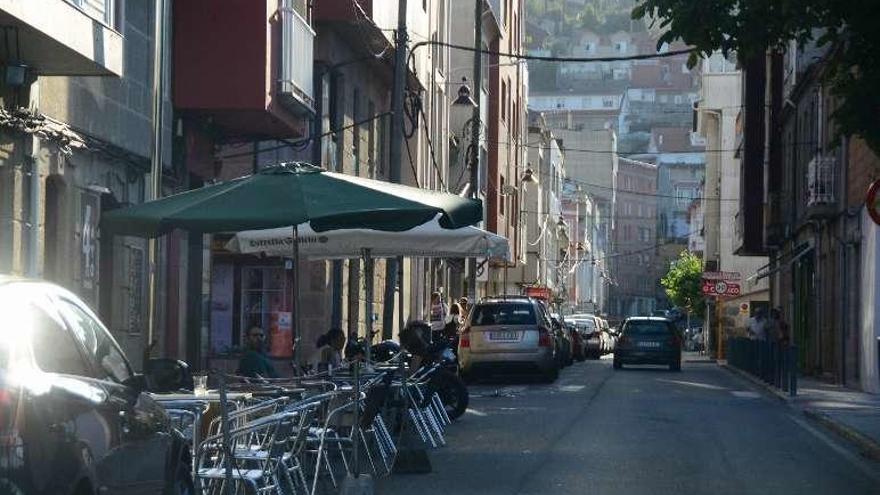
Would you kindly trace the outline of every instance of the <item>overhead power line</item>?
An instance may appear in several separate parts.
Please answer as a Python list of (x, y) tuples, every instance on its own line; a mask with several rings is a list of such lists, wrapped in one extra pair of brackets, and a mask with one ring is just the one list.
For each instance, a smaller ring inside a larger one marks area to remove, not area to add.
[(430, 40), (428, 41), (421, 41), (413, 45), (410, 51), (410, 59), (415, 50), (420, 47), (426, 45), (443, 46), (455, 49), (517, 59), (524, 60), (530, 60), (550, 62), (575, 63), (629, 61), (666, 58), (693, 53), (697, 49), (686, 49), (669, 51), (664, 53), (630, 55), (626, 56), (596, 57), (566, 57), (534, 55), (522, 53), (511, 53), (489, 50), (476, 50), (472, 47), (439, 41)]

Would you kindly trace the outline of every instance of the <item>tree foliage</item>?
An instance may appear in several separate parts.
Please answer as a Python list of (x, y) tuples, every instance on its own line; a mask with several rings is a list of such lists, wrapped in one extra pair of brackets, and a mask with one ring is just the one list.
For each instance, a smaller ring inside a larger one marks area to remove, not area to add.
[(810, 41), (833, 50), (833, 56), (828, 58), (824, 77), (832, 92), (841, 101), (833, 116), (841, 135), (861, 135), (875, 152), (880, 153), (880, 90), (880, 37), (877, 32), (880, 21), (880, 10), (877, 0), (641, 0), (631, 12), (634, 19), (649, 18), (664, 32), (658, 44), (680, 40), (697, 49), (688, 63), (694, 67), (700, 55), (706, 57), (718, 49), (728, 56), (736, 53), (742, 60), (762, 54), (769, 49), (784, 49), (790, 41), (796, 41), (802, 46)]
[(676, 306), (687, 309), (693, 314), (700, 316), (704, 313), (705, 307), (702, 292), (702, 259), (688, 251), (683, 251), (677, 260), (672, 263), (668, 272), (660, 281), (671, 302)]

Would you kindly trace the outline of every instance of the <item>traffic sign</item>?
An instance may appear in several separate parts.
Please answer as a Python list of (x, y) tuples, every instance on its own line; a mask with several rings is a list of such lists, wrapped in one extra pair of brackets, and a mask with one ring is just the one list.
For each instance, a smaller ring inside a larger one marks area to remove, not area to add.
[(737, 296), (741, 294), (741, 288), (739, 284), (729, 282), (722, 280), (704, 280), (703, 282), (702, 291), (704, 295), (711, 296)]
[(867, 211), (872, 220), (877, 224), (880, 225), (880, 180), (876, 180), (869, 187), (865, 203)]

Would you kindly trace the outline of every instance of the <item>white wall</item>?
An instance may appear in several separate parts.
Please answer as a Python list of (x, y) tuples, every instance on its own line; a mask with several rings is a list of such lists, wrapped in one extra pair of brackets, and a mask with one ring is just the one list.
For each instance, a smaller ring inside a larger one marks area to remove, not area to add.
[(862, 268), (861, 291), (862, 298), (860, 306), (859, 322), (861, 331), (860, 348), (860, 380), (864, 391), (874, 393), (880, 393), (880, 370), (878, 370), (878, 351), (877, 346), (880, 335), (880, 275), (880, 228), (869, 217), (866, 210), (863, 210), (862, 220), (861, 261)]

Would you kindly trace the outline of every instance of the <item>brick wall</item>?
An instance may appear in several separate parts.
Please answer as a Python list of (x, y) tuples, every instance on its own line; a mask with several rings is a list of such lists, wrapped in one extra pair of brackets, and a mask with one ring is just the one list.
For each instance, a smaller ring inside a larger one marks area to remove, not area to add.
[(861, 205), (865, 199), (865, 194), (869, 185), (880, 177), (880, 159), (867, 145), (862, 139), (854, 138), (849, 141), (849, 163), (847, 191), (848, 197), (847, 206), (853, 207)]

